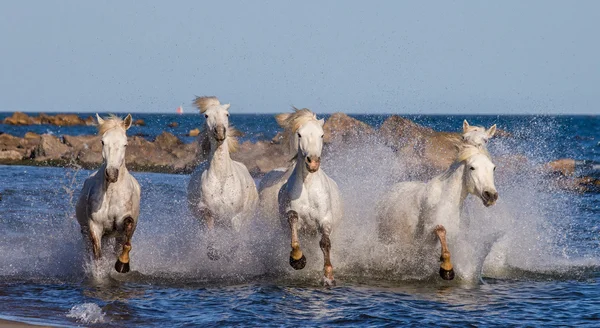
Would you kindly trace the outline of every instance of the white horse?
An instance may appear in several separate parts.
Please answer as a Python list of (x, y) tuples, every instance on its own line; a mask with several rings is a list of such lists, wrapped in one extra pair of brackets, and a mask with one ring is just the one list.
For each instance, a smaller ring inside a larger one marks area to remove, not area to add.
[(76, 206), (76, 216), (86, 239), (92, 248), (94, 259), (97, 260), (101, 258), (101, 242), (104, 237), (117, 237), (117, 246), (122, 243), (122, 251), (115, 264), (116, 271), (123, 273), (129, 272), (129, 253), (131, 249), (131, 239), (137, 225), (140, 209), (140, 199), (141, 191), (138, 182), (128, 171), (125, 165), (125, 154), (127, 143), (126, 130), (131, 126), (132, 118), (130, 114), (123, 120), (117, 117), (112, 116), (107, 119), (103, 119), (97, 114), (99, 133), (102, 137), (102, 149), (103, 163), (98, 171), (94, 172), (85, 182)]
[(321, 239), (319, 244), (324, 256), (324, 283), (328, 285), (334, 285), (333, 267), (330, 260), (331, 241), (329, 237), (333, 229), (341, 220), (343, 213), (341, 198), (337, 184), (320, 169), (320, 163), (323, 144), (323, 128), (324, 120), (317, 120), (316, 115), (307, 109), (295, 109), (294, 113), (280, 114), (277, 119), (293, 134), (290, 140), (291, 146), (296, 150), (295, 165), (287, 180), (280, 189), (278, 196), (279, 212), (283, 224), (289, 224), (291, 232), (291, 240), (290, 265), (297, 270), (304, 268), (307, 259), (301, 251), (298, 232), (308, 235), (315, 235), (321, 232)]
[[(258, 193), (254, 181), (245, 165), (231, 159), (230, 152), (237, 150), (239, 132), (229, 125), (229, 104), (221, 104), (216, 97), (196, 97), (195, 104), (205, 117), (205, 124), (202, 132), (199, 137), (203, 152), (208, 155), (208, 167), (200, 164), (192, 174), (188, 187), (188, 202), (191, 212), (200, 219), (211, 232), (216, 225), (231, 228), (237, 231), (253, 216), (258, 202)], [(208, 257), (216, 261), (220, 256), (210, 241)]]
[(435, 177), (428, 182), (404, 182), (396, 184), (379, 202), (377, 208), (377, 216), (379, 235), (383, 241), (410, 244), (416, 244), (423, 247), (436, 245), (436, 235), (441, 244), (441, 262), (439, 273), (443, 279), (450, 280), (454, 278), (454, 271), (450, 259), (451, 255), (447, 245), (446, 232), (452, 237), (458, 236), (461, 212), (464, 201), (468, 194), (472, 194), (480, 198), (486, 207), (493, 205), (499, 197), (494, 184), (494, 174), (495, 166), (492, 162), (485, 148), (466, 143), (459, 146), (459, 152), (456, 160), (445, 172)]

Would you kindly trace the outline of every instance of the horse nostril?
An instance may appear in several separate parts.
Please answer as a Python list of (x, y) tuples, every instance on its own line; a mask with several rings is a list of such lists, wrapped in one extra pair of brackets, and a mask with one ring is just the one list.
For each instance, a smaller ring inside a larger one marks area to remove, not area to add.
[(494, 193), (493, 194), (493, 198), (495, 202), (497, 200), (499, 196), (497, 192), (496, 192)]
[(483, 195), (485, 199), (491, 199), (492, 197), (491, 193), (487, 191), (484, 191)]
[(307, 157), (307, 161), (309, 164), (313, 162), (312, 161), (311, 157)]

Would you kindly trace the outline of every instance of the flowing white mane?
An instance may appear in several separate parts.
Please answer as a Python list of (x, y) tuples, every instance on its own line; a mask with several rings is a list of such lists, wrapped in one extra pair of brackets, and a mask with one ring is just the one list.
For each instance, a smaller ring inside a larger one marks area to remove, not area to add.
[(201, 97), (196, 97), (194, 101), (194, 105), (200, 110), (200, 113), (205, 113), (208, 108), (221, 105), (220, 102), (217, 97), (213, 96), (205, 96)]
[(275, 118), (277, 122), (284, 130), (284, 139), (288, 140), (290, 147), (290, 151), (295, 154), (297, 152), (298, 144), (298, 139), (296, 135), (297, 130), (308, 122), (313, 121), (318, 121), (315, 113), (307, 108), (299, 109), (295, 107), (292, 107), (294, 111), (293, 113), (284, 113), (276, 115)]
[(99, 122), (98, 127), (98, 131), (99, 135), (103, 135), (105, 133), (109, 130), (116, 127), (120, 127), (124, 128), (124, 121), (120, 118), (110, 113), (109, 117)]
[(459, 147), (458, 156), (457, 154), (456, 162), (462, 162), (478, 154), (480, 154), (484, 155), (491, 160), (491, 158), (486, 148), (480, 147), (474, 145), (468, 144), (464, 144), (460, 146)]

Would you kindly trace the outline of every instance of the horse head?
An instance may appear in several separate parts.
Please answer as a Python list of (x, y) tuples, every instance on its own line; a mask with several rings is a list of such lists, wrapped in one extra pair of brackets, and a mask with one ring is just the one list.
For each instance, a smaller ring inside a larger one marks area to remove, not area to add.
[(300, 109), (293, 107), (294, 113), (285, 113), (276, 115), (276, 119), (279, 125), (285, 129), (286, 138), (289, 138), (290, 146), (291, 151), (296, 153), (296, 158), (302, 159), (306, 166), (307, 170), (311, 173), (317, 172), (320, 166), (320, 162), (323, 144), (324, 129), (323, 131), (324, 119), (318, 120), (313, 112), (306, 108)]
[(471, 125), (464, 119), (463, 126), (463, 133), (462, 137), (464, 142), (481, 148), (485, 148), (488, 141), (493, 137), (496, 132), (496, 123), (487, 130), (481, 126), (475, 126)]
[(119, 170), (125, 163), (125, 155), (127, 143), (127, 139), (126, 130), (129, 129), (132, 123), (131, 113), (123, 120), (115, 116), (112, 116), (106, 119), (103, 119), (96, 113), (100, 135), (101, 133), (102, 149), (102, 153), (103, 159), (106, 164), (105, 173), (106, 182), (113, 183), (117, 182), (119, 175)]
[(463, 176), (466, 186), (467, 192), (476, 196), (482, 200), (483, 204), (487, 207), (494, 205), (498, 198), (498, 194), (494, 182), (494, 172), (496, 167), (487, 153), (482, 152), (479, 147), (471, 145), (464, 145), (459, 154), (459, 160), (465, 163), (464, 167), (465, 171)]
[(317, 120), (309, 121), (304, 124), (297, 130), (298, 146), (298, 155), (301, 155), (309, 172), (312, 173), (316, 172), (320, 166), (321, 157), (323, 145), (323, 139), (324, 133), (323, 128), (324, 120)]

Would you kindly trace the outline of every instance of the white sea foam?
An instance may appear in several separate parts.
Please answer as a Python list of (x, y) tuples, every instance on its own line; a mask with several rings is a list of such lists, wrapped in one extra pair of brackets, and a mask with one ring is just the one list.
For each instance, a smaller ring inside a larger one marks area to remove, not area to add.
[(85, 324), (93, 324), (104, 323), (106, 315), (98, 305), (94, 303), (84, 303), (73, 306), (67, 314), (67, 317), (76, 319), (79, 322)]

